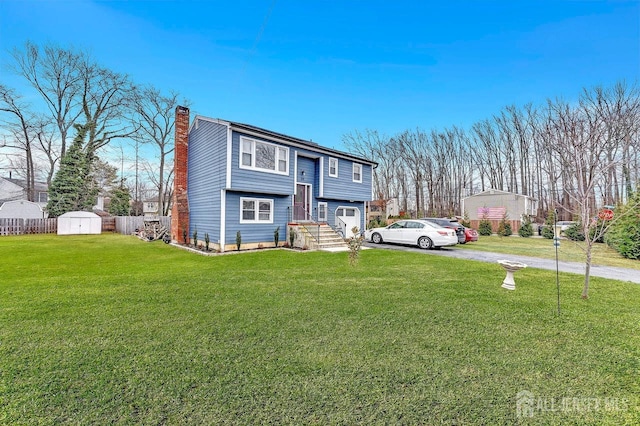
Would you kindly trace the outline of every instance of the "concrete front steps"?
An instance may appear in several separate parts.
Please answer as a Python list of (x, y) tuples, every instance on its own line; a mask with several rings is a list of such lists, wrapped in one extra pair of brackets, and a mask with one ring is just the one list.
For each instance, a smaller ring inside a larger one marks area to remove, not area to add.
[(340, 235), (329, 226), (325, 224), (314, 224), (312, 225), (301, 225), (298, 229), (305, 234), (307, 243), (309, 249), (334, 252), (345, 251), (349, 250), (346, 242)]

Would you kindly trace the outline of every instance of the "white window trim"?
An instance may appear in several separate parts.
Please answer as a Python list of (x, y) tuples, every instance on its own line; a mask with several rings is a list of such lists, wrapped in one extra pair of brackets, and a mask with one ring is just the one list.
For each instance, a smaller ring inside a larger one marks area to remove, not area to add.
[[(338, 159), (333, 157), (329, 157), (329, 161), (328, 162), (329, 166), (328, 168), (329, 176), (332, 177), (338, 178), (338, 167), (339, 163)], [(332, 161), (335, 161), (335, 172), (333, 175), (331, 172), (331, 165)]]
[[(270, 173), (282, 175), (289, 175), (290, 160), (289, 157), (289, 147), (271, 143), (256, 139), (241, 136), (239, 139), (239, 147), (238, 164), (240, 169), (244, 169), (257, 171), (266, 173)], [(275, 170), (260, 168), (255, 166), (256, 162), (256, 143), (258, 143), (274, 147), (276, 153), (275, 166)], [(251, 143), (251, 165), (245, 165), (242, 163), (243, 151), (243, 142), (247, 141)], [(280, 149), (285, 150), (286, 162), (286, 166), (285, 171), (279, 171), (279, 160), (278, 153)]]
[[(328, 220), (328, 203), (326, 202), (318, 202), (318, 221), (321, 222), (327, 222)], [(320, 217), (321, 206), (324, 206), (324, 211), (325, 215), (324, 217)]]
[[(362, 183), (363, 168), (362, 164), (357, 163), (353, 163), (352, 172), (352, 178), (353, 182)], [(355, 177), (355, 172), (357, 167), (359, 167), (359, 176), (360, 176), (359, 180), (356, 180)]]
[[(272, 199), (255, 198), (247, 197), (240, 197), (240, 203), (239, 207), (240, 211), (240, 216), (239, 216), (241, 224), (273, 224), (274, 206), (274, 200)], [(243, 219), (243, 205), (245, 201), (251, 201), (255, 202), (256, 208), (256, 218), (252, 220)], [(259, 220), (259, 203), (266, 202), (270, 204), (270, 212), (268, 220)]]

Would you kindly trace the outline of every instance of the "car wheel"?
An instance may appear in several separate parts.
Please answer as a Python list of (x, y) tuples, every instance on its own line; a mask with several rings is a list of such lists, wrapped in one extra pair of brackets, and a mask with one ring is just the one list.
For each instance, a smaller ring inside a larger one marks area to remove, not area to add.
[(378, 233), (374, 233), (371, 238), (372, 242), (376, 244), (378, 244), (382, 243), (383, 240), (380, 234)]
[(422, 249), (429, 249), (433, 248), (433, 243), (431, 239), (427, 237), (420, 237), (418, 241), (418, 246)]

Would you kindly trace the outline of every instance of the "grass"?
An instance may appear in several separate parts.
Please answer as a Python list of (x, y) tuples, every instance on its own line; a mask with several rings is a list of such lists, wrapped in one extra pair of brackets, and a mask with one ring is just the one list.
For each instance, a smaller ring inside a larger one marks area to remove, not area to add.
[[(458, 248), (482, 251), (555, 259), (555, 248), (552, 240), (543, 238), (522, 238), (518, 236), (501, 237), (495, 236), (480, 236), (477, 242), (468, 243), (462, 246), (455, 246)], [(640, 261), (622, 257), (619, 253), (605, 244), (596, 243), (593, 249), (593, 265), (620, 267), (640, 270)], [(560, 261), (584, 263), (585, 258), (583, 242), (574, 242), (562, 237), (558, 251), (558, 257)]]
[[(593, 277), (590, 300), (580, 300), (581, 276), (562, 274), (562, 315), (556, 313), (555, 273), (527, 268), (517, 273), (518, 290), (510, 293), (500, 287), (504, 272), (498, 265), (452, 259), (422, 253), (364, 250), (356, 267), (349, 266), (346, 253), (297, 252), (278, 250), (210, 257), (195, 255), (157, 242), (149, 244), (125, 235), (0, 237), (0, 424), (185, 424), (630, 424), (640, 423), (640, 313), (637, 308), (640, 286)], [(533, 418), (517, 418), (516, 394), (525, 390), (533, 393), (536, 406)]]

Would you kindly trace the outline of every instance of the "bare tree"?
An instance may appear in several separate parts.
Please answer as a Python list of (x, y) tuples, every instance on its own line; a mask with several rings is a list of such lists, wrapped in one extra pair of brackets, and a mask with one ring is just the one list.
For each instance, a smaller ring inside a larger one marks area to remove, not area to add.
[(28, 105), (20, 100), (20, 96), (16, 94), (14, 90), (0, 84), (0, 111), (9, 117), (1, 121), (9, 132), (14, 142), (6, 146), (24, 152), (25, 175), (27, 198), (30, 201), (34, 201), (35, 173), (32, 144), (33, 136), (33, 130), (32, 126), (33, 118), (33, 114), (28, 110)]
[[(151, 86), (134, 91), (133, 106), (135, 114), (132, 119), (139, 125), (133, 138), (140, 143), (153, 145), (156, 151), (158, 165), (153, 165), (149, 162), (145, 162), (145, 169), (150, 179), (157, 189), (158, 202), (160, 215), (167, 215), (170, 210), (170, 206), (173, 171), (173, 162), (169, 161), (174, 151), (173, 139), (174, 135), (174, 111), (178, 103), (179, 94), (172, 92), (165, 95), (155, 88)], [(185, 100), (181, 105), (188, 105)]]
[(12, 53), (14, 60), (13, 68), (19, 75), (23, 76), (42, 97), (60, 133), (60, 148), (59, 157), (63, 156), (66, 150), (67, 135), (81, 113), (80, 104), (80, 94), (82, 90), (82, 83), (81, 66), (84, 54), (50, 44), (40, 47), (30, 42), (26, 42), (24, 50), (14, 49)]
[(611, 92), (605, 93), (596, 88), (595, 92), (586, 91), (580, 99), (578, 107), (572, 107), (566, 103), (558, 102), (552, 104), (553, 116), (552, 136), (546, 150), (559, 159), (562, 166), (563, 195), (572, 202), (568, 203), (562, 202), (560, 208), (568, 209), (579, 218), (585, 238), (585, 276), (582, 297), (588, 298), (593, 245), (601, 238), (613, 222), (609, 221), (599, 221), (592, 219), (598, 215), (599, 208), (610, 194), (605, 193), (598, 195), (595, 188), (607, 182), (620, 164), (627, 138), (611, 137), (610, 130), (610, 117), (603, 113), (601, 96), (616, 96)]

